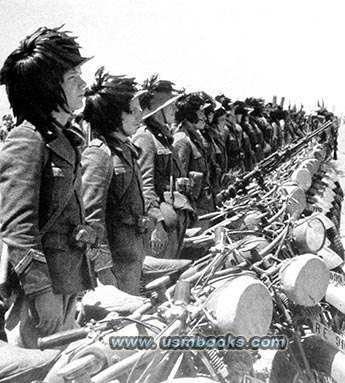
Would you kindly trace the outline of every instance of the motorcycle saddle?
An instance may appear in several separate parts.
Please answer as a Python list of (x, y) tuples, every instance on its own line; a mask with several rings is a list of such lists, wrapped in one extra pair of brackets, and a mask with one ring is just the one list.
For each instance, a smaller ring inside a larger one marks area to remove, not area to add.
[(155, 258), (150, 256), (146, 256), (143, 263), (143, 276), (146, 282), (163, 276), (170, 275), (176, 273), (180, 274), (188, 268), (192, 262), (191, 260), (183, 259), (165, 259)]
[(83, 297), (81, 301), (82, 309), (86, 318), (90, 319), (101, 320), (110, 312), (116, 312), (123, 315), (128, 315), (132, 313), (144, 304), (144, 298), (128, 294), (111, 285), (104, 285), (102, 286), (98, 286), (93, 290), (88, 291)]
[(0, 361), (0, 382), (23, 383), (28, 383), (37, 380), (43, 379), (61, 352), (58, 350), (45, 350), (45, 351), (30, 349), (26, 349), (10, 345), (5, 342), (0, 340), (0, 352), (1, 356)]

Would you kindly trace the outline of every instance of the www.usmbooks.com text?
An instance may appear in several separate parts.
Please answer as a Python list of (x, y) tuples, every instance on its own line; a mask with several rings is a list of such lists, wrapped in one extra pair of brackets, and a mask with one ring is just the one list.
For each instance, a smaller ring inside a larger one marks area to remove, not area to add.
[(233, 351), (256, 350), (260, 349), (265, 350), (286, 350), (288, 342), (286, 337), (281, 335), (269, 336), (253, 336), (248, 339), (243, 336), (236, 336), (229, 333), (223, 336), (206, 336), (199, 334), (191, 336), (170, 336), (162, 337), (156, 342), (152, 336), (113, 336), (109, 338), (109, 344), (111, 349), (116, 350), (154, 350), (158, 348), (165, 350), (194, 350), (215, 349), (227, 351)]

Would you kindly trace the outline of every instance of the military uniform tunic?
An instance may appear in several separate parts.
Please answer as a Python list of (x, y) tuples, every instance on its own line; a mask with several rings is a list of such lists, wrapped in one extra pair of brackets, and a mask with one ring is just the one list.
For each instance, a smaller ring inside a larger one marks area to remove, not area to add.
[(119, 288), (131, 294), (139, 294), (139, 285), (142, 262), (146, 253), (144, 242), (143, 228), (140, 223), (145, 213), (145, 204), (144, 200), (141, 173), (137, 163), (138, 149), (119, 133), (113, 133), (113, 135), (92, 140), (83, 153), (82, 159), (83, 183), (83, 196), (87, 223), (96, 222), (103, 223), (107, 231), (103, 242), (102, 251), (111, 254), (114, 265), (114, 272), (117, 279)]

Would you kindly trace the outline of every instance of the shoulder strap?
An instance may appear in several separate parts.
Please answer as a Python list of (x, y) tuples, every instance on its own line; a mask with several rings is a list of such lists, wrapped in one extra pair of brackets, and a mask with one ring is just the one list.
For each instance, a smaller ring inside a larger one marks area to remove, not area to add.
[[(40, 231), (41, 239), (45, 236), (62, 212), (67, 205), (71, 198), (74, 193), (75, 189), (76, 181), (77, 177), (77, 173), (76, 171), (74, 178), (72, 186), (66, 197), (60, 204), (58, 207), (45, 224)], [(45, 168), (47, 164), (49, 159), (49, 155), (46, 150), (44, 150), (43, 157), (43, 167)]]
[(61, 203), (40, 231), (41, 238), (45, 237), (44, 236), (49, 230), (55, 222), (62, 212), (67, 205), (71, 198), (74, 193), (75, 187), (75, 181), (72, 188), (66, 197)]

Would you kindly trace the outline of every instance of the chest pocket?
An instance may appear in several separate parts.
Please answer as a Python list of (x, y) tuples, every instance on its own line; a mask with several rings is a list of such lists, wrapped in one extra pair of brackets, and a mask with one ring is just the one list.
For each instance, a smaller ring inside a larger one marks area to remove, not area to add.
[(157, 155), (155, 161), (155, 168), (157, 172), (160, 176), (169, 177), (170, 173), (170, 164), (171, 152), (169, 148), (159, 147), (157, 149)]
[(114, 156), (113, 167), (113, 178), (112, 185), (113, 191), (112, 189), (112, 193), (116, 194), (114, 196), (119, 203), (121, 201), (128, 190), (134, 176), (134, 170), (124, 164), (115, 157)]
[(193, 142), (192, 147), (192, 165), (190, 170), (204, 173), (204, 175), (208, 173), (207, 172), (206, 158), (204, 158), (203, 153)]
[(228, 145), (229, 145), (228, 150), (231, 154), (232, 153), (236, 154), (240, 152), (241, 148), (240, 143), (237, 137), (231, 133), (229, 136)]
[(73, 184), (74, 176), (74, 169), (66, 163), (52, 162), (47, 162), (44, 172), (44, 180), (42, 184), (47, 192), (51, 195), (52, 202), (59, 203), (59, 201), (63, 200), (69, 192)]

